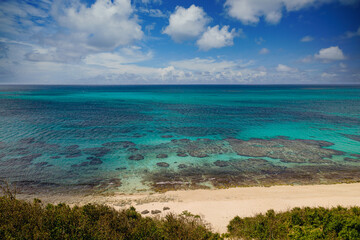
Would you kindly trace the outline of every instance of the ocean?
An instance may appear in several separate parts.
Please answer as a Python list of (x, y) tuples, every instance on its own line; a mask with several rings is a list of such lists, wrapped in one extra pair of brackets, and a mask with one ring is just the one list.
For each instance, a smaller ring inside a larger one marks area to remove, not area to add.
[(127, 193), (206, 188), (223, 188), (239, 186), (265, 186), (283, 184), (316, 184), (360, 181), (360, 86), (271, 85), (267, 86), (214, 85), (164, 86), (4, 86), (0, 87), (0, 179), (13, 184), (21, 191), (27, 193), (89, 193), (122, 192)]

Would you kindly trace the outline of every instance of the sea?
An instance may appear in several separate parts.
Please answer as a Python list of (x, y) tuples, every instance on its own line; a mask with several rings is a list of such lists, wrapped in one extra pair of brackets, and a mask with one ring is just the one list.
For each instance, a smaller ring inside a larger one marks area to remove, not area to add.
[(322, 184), (360, 181), (360, 86), (317, 85), (178, 85), (106, 86), (80, 86), (0, 85), (0, 180), (9, 183), (23, 193), (76, 194), (159, 192), (182, 189), (205, 189), (237, 187), (283, 185)]

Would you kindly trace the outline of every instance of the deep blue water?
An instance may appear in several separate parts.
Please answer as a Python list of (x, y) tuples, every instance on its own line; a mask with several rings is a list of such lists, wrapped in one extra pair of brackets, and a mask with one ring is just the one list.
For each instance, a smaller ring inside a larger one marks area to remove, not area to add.
[(360, 86), (222, 86), (0, 86), (0, 177), (15, 184), (25, 191), (73, 192), (80, 191), (121, 191), (128, 192), (188, 188), (275, 184), (297, 184), (356, 181), (360, 175)]

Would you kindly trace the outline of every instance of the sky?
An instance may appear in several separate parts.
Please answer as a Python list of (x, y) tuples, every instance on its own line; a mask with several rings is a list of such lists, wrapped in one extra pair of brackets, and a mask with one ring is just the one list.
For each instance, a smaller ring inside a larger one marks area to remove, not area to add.
[(360, 84), (360, 0), (187, 0), (178, 1), (154, 0), (40, 0), (36, 1), (16, 0), (0, 0), (0, 84), (95, 84), (99, 85), (136, 84)]

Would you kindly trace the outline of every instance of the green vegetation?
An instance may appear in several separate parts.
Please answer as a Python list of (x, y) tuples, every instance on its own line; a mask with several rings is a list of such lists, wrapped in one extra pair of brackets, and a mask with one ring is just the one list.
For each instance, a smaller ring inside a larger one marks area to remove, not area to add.
[(50, 204), (44, 206), (39, 199), (35, 199), (32, 203), (24, 201), (17, 200), (11, 192), (7, 191), (5, 195), (0, 197), (0, 239), (137, 239), (197, 239), (222, 239), (219, 234), (212, 233), (199, 217), (185, 212), (181, 215), (168, 214), (165, 218), (158, 218), (142, 217), (133, 207), (126, 210), (119, 211), (104, 205), (90, 204), (80, 207), (76, 206), (72, 208), (65, 204), (54, 205)]
[(82, 206), (71, 207), (65, 204), (51, 205), (53, 204), (44, 205), (37, 198), (32, 202), (17, 200), (13, 192), (7, 187), (0, 186), (5, 194), (0, 197), (0, 239), (184, 239), (188, 240), (195, 239), (222, 239), (226, 237), (230, 239), (333, 239), (360, 239), (360, 207), (345, 208), (341, 207), (329, 209), (321, 208), (295, 208), (286, 212), (279, 213), (269, 210), (265, 215), (261, 214), (247, 218), (235, 217), (228, 226), (228, 233), (221, 235), (212, 232), (199, 216), (193, 215), (186, 211), (179, 215), (169, 214), (162, 218), (143, 217), (134, 208), (118, 211), (105, 205), (89, 204)]
[(320, 207), (316, 208), (295, 208), (289, 211), (276, 214), (273, 210), (269, 210), (265, 215), (261, 214), (248, 218), (242, 218), (236, 217), (229, 222), (228, 229), (229, 234), (232, 238), (249, 239), (297, 239), (301, 240), (322, 239), (335, 239), (360, 240), (360, 207), (345, 208), (339, 207), (328, 209)]

